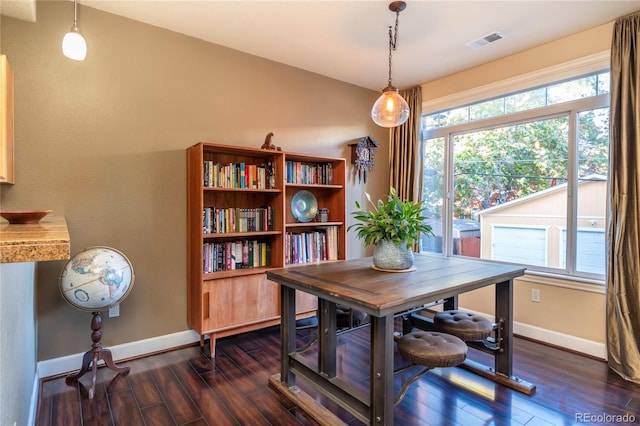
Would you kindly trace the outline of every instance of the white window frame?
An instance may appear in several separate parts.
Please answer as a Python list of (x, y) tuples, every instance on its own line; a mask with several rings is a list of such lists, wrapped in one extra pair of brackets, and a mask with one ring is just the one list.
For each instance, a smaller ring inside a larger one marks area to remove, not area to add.
[(422, 106), (422, 114), (426, 115), (440, 111), (450, 109), (504, 95), (510, 93), (545, 85), (561, 80), (571, 78), (609, 68), (610, 64), (610, 50), (601, 52), (571, 61), (528, 73), (475, 88), (436, 98), (423, 101)]
[[(505, 95), (511, 93), (607, 69), (610, 65), (610, 51), (608, 50), (575, 60), (522, 75), (438, 98), (425, 100), (422, 105), (422, 115), (429, 115), (443, 110), (447, 110)], [(527, 270), (527, 275), (536, 277), (535, 281), (544, 284), (605, 294), (605, 280), (599, 277), (577, 276), (542, 270), (535, 271)], [(445, 158), (449, 158), (449, 162), (445, 165), (445, 190), (442, 217), (443, 226), (442, 245), (443, 255), (452, 257), (452, 216), (450, 200), (454, 197), (448, 190), (453, 187), (453, 157), (445, 153)], [(463, 124), (456, 126), (456, 133), (468, 131), (469, 129), (480, 130), (506, 122), (505, 115), (495, 118)], [(584, 109), (573, 109), (568, 119), (578, 120), (577, 114), (582, 111), (609, 106), (609, 95), (600, 95), (599, 98), (606, 98), (606, 102), (592, 103), (593, 97)], [(530, 111), (512, 114), (508, 117), (514, 124), (532, 117), (540, 117)], [(567, 112), (565, 104), (557, 104), (546, 108), (550, 115), (562, 115)], [(572, 197), (573, 203), (568, 204), (567, 220), (576, 220), (575, 213), (577, 209), (577, 197)], [(422, 136), (422, 140), (443, 136), (439, 129), (435, 129)], [(445, 150), (451, 150), (455, 134), (449, 132), (449, 137), (445, 137)], [(569, 170), (568, 179), (578, 179), (575, 165)], [(575, 244), (575, 236), (570, 236), (567, 248)], [(423, 157), (422, 153), (418, 157), (418, 169), (422, 169), (421, 161)], [(576, 165), (576, 158), (571, 158), (570, 163)], [(419, 183), (421, 192), (422, 179)]]

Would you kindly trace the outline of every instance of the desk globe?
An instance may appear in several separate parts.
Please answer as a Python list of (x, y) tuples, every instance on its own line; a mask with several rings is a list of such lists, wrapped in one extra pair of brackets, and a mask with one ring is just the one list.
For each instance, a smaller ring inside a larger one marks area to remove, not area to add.
[(60, 290), (65, 300), (77, 309), (92, 312), (91, 330), (92, 349), (84, 354), (82, 366), (79, 372), (66, 378), (66, 384), (75, 384), (91, 367), (92, 379), (88, 395), (90, 399), (94, 397), (98, 361), (103, 360), (110, 369), (126, 375), (129, 371), (129, 367), (119, 367), (115, 365), (110, 350), (101, 347), (102, 326), (101, 311), (110, 309), (123, 301), (128, 295), (133, 287), (134, 281), (134, 274), (132, 265), (125, 255), (114, 248), (98, 246), (88, 248), (73, 256), (65, 265), (60, 276)]

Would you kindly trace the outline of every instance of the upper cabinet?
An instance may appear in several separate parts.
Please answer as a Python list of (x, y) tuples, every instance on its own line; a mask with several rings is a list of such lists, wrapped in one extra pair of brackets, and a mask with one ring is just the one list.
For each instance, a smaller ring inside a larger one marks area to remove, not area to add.
[(11, 184), (15, 183), (14, 164), (14, 94), (13, 73), (11, 69), (6, 55), (0, 55), (0, 153), (0, 183), (7, 183)]

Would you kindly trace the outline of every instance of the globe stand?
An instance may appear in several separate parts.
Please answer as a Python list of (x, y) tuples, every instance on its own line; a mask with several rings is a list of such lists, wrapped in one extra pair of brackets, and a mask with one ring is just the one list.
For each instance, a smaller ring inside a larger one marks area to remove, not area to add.
[(79, 372), (74, 375), (67, 376), (65, 380), (68, 386), (77, 383), (80, 377), (87, 373), (91, 366), (91, 385), (88, 394), (89, 399), (93, 398), (95, 391), (97, 372), (97, 365), (100, 360), (104, 361), (107, 367), (119, 374), (127, 375), (130, 371), (130, 367), (119, 367), (115, 365), (110, 349), (102, 348), (101, 341), (102, 334), (101, 330), (102, 324), (101, 313), (97, 311), (92, 313), (93, 317), (91, 323), (91, 328), (93, 331), (91, 335), (92, 343), (92, 349), (84, 354), (83, 359), (82, 366)]

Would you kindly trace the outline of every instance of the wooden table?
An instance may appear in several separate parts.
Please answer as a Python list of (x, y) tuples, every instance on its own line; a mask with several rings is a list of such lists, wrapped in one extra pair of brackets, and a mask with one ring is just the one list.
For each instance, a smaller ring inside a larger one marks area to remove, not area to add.
[[(529, 394), (536, 388), (512, 375), (512, 321), (513, 279), (524, 274), (525, 268), (482, 261), (425, 254), (415, 254), (414, 272), (391, 273), (372, 270), (372, 258), (299, 266), (267, 271), (267, 278), (281, 284), (281, 373), (270, 378), (272, 385), (323, 424), (332, 424), (337, 421), (328, 411), (314, 405), (314, 401), (296, 387), (296, 376), (302, 377), (362, 421), (371, 425), (393, 425), (393, 393), (394, 315), (439, 300), (455, 301), (458, 294), (495, 284), (496, 322), (501, 324), (500, 350), (494, 351), (495, 366), (486, 368), (475, 366), (485, 376)], [(335, 309), (338, 303), (370, 315), (371, 326), (370, 395), (358, 391), (336, 375), (336, 320)], [(318, 296), (318, 357), (316, 366), (296, 351), (295, 289)]]

